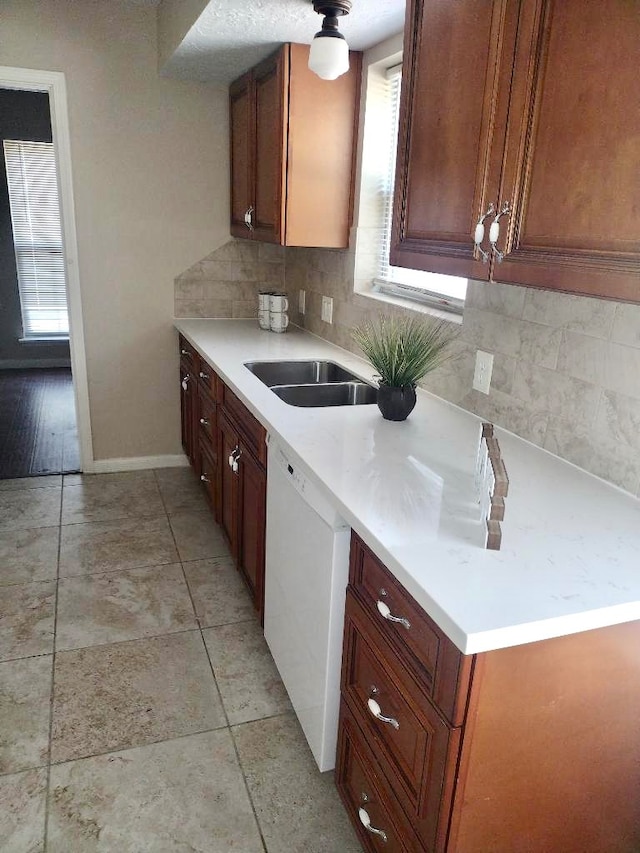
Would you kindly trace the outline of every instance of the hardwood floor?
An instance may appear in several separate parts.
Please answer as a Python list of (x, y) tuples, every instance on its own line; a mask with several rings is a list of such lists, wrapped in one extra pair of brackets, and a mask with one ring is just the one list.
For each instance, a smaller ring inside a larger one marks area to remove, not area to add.
[(7, 479), (79, 471), (80, 460), (71, 371), (67, 368), (8, 370), (0, 371), (0, 479)]

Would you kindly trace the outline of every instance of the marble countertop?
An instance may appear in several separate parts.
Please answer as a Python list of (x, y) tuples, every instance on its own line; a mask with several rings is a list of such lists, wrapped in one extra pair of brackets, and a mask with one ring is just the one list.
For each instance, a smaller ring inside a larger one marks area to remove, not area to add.
[(253, 320), (175, 320), (178, 329), (336, 505), (343, 516), (463, 653), (475, 653), (640, 619), (640, 501), (597, 478), (503, 430), (495, 428), (510, 479), (501, 551), (484, 550), (484, 531), (475, 497), (474, 478), (480, 419), (433, 395), (419, 390), (417, 406), (405, 423), (385, 422), (375, 405), (322, 408), (297, 408), (282, 402), (243, 365), (250, 360), (331, 358), (368, 380), (373, 378), (372, 368), (359, 358), (295, 327), (282, 336), (261, 330)]

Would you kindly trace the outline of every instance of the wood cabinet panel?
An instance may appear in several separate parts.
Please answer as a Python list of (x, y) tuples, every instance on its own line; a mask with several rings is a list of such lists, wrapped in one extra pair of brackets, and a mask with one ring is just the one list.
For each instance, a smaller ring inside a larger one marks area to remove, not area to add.
[(253, 73), (255, 92), (255, 181), (253, 227), (253, 238), (261, 241), (279, 243), (283, 240), (284, 224), (284, 205), (286, 194), (286, 158), (284, 152), (286, 141), (286, 121), (285, 112), (288, 71), (288, 51), (280, 51), (255, 68)]
[(228, 462), (230, 456), (239, 450), (239, 437), (235, 429), (222, 412), (218, 414), (219, 446), (220, 460), (219, 467), (220, 523), (227, 537), (234, 560), (237, 562), (239, 553), (238, 479)]
[[(337, 787), (355, 829), (365, 850), (386, 853), (418, 853), (423, 849), (408, 823), (387, 785), (381, 772), (377, 769), (375, 760), (347, 706), (343, 702), (340, 715), (336, 777)], [(371, 827), (377, 829), (379, 833), (367, 831), (359, 817), (359, 809), (364, 809), (369, 817)]]
[[(375, 752), (396, 797), (401, 803), (414, 829), (421, 837), (427, 850), (435, 850), (446, 836), (451, 805), (452, 781), (459, 751), (460, 730), (449, 726), (422, 692), (401, 660), (387, 644), (350, 590), (347, 595), (342, 693), (368, 742), (375, 746)], [(378, 704), (383, 715), (395, 722), (378, 720), (367, 705), (371, 698)]]
[(264, 466), (267, 460), (266, 431), (262, 425), (253, 415), (236, 395), (225, 385), (223, 389), (223, 404), (228, 416), (234, 421), (235, 425), (242, 435), (242, 439), (259, 462)]
[(507, 0), (459, 0), (455, 4), (430, 0), (413, 0), (407, 9), (401, 107), (392, 238), (390, 256), (391, 264), (480, 279), (489, 277), (489, 268), (474, 251), (472, 237), (476, 222), (497, 196), (517, 26), (517, 3)]
[(216, 457), (212, 452), (211, 444), (201, 436), (200, 439), (199, 457), (200, 461), (200, 479), (203, 484), (207, 498), (209, 502), (215, 518), (219, 518), (218, 465)]
[(493, 277), (496, 281), (517, 282), (636, 301), (640, 301), (640, 180), (637, 167), (640, 114), (637, 105), (637, 81), (640, 64), (640, 10), (636, 4), (615, 0), (586, 4), (577, 0), (540, 0), (536, 3), (523, 4), (500, 200), (511, 202), (513, 211), (506, 236), (507, 254), (503, 263), (494, 265)]
[(197, 459), (196, 445), (197, 435), (195, 428), (195, 422), (197, 391), (196, 381), (193, 370), (193, 359), (182, 357), (180, 361), (180, 397), (181, 419), (181, 440), (184, 451), (191, 465), (196, 467)]
[(244, 217), (253, 203), (254, 192), (253, 179), (253, 147), (251, 141), (254, 135), (254, 104), (252, 80), (251, 75), (247, 73), (233, 83), (230, 89), (230, 150), (233, 173), (233, 179), (231, 183), (231, 198), (230, 229), (233, 236), (246, 238), (248, 230)]
[[(412, 669), (426, 692), (431, 696), (443, 715), (454, 725), (460, 725), (464, 717), (472, 660), (462, 654), (441, 630), (416, 603), (391, 573), (354, 532), (352, 533), (350, 560), (350, 584), (371, 615), (372, 621), (399, 655)], [(390, 615), (405, 621), (390, 621), (381, 615), (377, 604), (387, 605)]]
[(241, 454), (239, 460), (239, 558), (238, 567), (244, 575), (251, 592), (255, 608), (263, 625), (264, 601), (265, 539), (266, 527), (266, 475), (264, 470), (253, 458), (241, 441), (240, 446)]

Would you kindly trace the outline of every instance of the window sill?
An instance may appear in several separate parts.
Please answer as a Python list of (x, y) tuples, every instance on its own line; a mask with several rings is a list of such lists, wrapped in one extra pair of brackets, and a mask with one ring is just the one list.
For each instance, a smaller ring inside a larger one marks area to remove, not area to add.
[(49, 345), (55, 343), (69, 343), (69, 336), (40, 336), (36, 337), (27, 337), (19, 338), (18, 341), (20, 344), (35, 345)]
[(414, 300), (376, 291), (370, 288), (369, 290), (355, 291), (355, 296), (387, 305), (393, 305), (421, 315), (427, 315), (450, 322), (456, 325), (462, 325), (463, 321), (462, 314), (444, 309), (437, 308), (433, 306), (421, 303)]

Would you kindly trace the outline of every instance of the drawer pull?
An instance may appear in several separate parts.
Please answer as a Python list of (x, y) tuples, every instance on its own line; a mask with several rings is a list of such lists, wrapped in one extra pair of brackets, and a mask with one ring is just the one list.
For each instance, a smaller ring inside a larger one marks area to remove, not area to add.
[(204, 472), (202, 475), (201, 473), (200, 480), (203, 482), (208, 484), (212, 482)]
[(181, 355), (186, 356), (191, 356), (191, 354), (188, 350), (182, 349), (181, 350)]
[(202, 371), (199, 372), (199, 377), (203, 380), (209, 380), (210, 378), (209, 374), (206, 373)]
[(372, 698), (370, 698), (367, 703), (368, 708), (373, 717), (374, 717), (381, 722), (391, 725), (394, 729), (398, 730), (400, 726), (398, 721), (394, 718), (383, 715), (379, 704)]
[(370, 816), (364, 808), (360, 807), (358, 813), (359, 820), (366, 830), (372, 834), (379, 836), (385, 844), (387, 841), (387, 833), (382, 830), (372, 826)]
[(204, 418), (200, 418), (199, 422), (200, 422), (201, 425), (206, 426), (210, 426), (210, 422), (208, 419)]
[(377, 608), (380, 614), (388, 621), (401, 624), (408, 630), (409, 630), (411, 626), (409, 620), (404, 617), (397, 617), (392, 614), (388, 606), (383, 601), (377, 600)]

